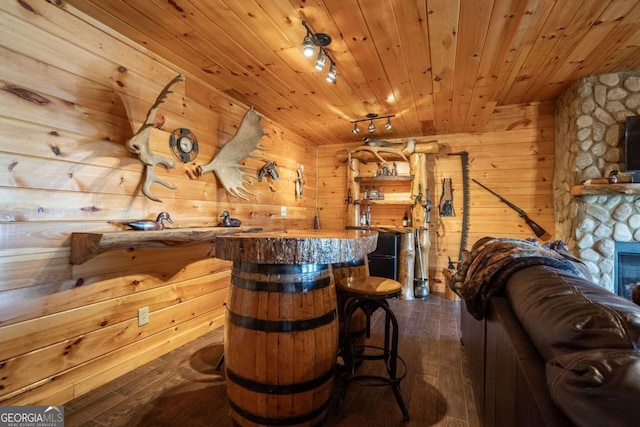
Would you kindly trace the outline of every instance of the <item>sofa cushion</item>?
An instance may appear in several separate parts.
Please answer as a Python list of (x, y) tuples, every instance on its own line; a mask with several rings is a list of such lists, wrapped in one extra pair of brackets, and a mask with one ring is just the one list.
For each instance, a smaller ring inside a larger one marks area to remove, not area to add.
[(511, 304), (513, 311), (544, 360), (548, 361), (564, 354), (583, 350), (604, 348), (619, 349), (640, 349), (640, 307), (600, 287), (585, 279), (564, 271), (547, 266), (531, 266), (512, 274), (506, 282), (505, 293)]
[(636, 401), (640, 395), (640, 352), (634, 350), (613, 349), (591, 350), (566, 354), (550, 360), (546, 366), (547, 383), (553, 401), (576, 426), (591, 426), (595, 425), (620, 427), (639, 425), (638, 417), (630, 403)]

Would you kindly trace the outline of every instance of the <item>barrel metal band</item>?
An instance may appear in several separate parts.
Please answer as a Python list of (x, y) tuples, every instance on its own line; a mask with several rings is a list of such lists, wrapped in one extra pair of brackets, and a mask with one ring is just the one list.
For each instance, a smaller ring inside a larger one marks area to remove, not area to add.
[[(330, 399), (327, 399), (320, 407), (308, 413), (289, 417), (269, 418), (260, 416), (242, 408), (241, 408), (230, 399), (229, 402), (232, 410), (244, 418), (254, 423), (267, 426), (286, 426), (299, 424), (310, 421), (324, 413), (327, 409), (330, 403)], [(318, 425), (319, 427), (323, 425), (324, 419)]]
[(283, 274), (312, 273), (320, 272), (328, 269), (328, 264), (264, 264), (245, 262), (235, 262), (233, 268), (239, 271), (247, 273)]
[(337, 310), (334, 309), (318, 317), (298, 320), (270, 320), (260, 319), (253, 317), (245, 316), (232, 312), (227, 305), (227, 320), (236, 326), (248, 329), (266, 332), (296, 332), (312, 330), (322, 326), (327, 325), (334, 321), (337, 317)]
[(304, 293), (325, 288), (331, 286), (331, 277), (329, 276), (320, 279), (298, 282), (285, 282), (287, 283), (272, 282), (258, 281), (247, 278), (243, 278), (232, 276), (232, 284), (236, 287), (252, 291), (259, 291), (279, 293)]
[(321, 376), (304, 382), (288, 384), (268, 384), (249, 379), (238, 374), (227, 366), (226, 371), (226, 378), (237, 384), (243, 388), (255, 392), (276, 395), (294, 394), (316, 389), (334, 377), (335, 372), (334, 368), (330, 369)]

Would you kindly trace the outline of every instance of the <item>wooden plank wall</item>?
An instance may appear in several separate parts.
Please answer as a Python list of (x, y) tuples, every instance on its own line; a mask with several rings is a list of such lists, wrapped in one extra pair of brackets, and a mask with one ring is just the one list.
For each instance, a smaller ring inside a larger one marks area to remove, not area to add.
[[(499, 107), (493, 114), (485, 133), (479, 134), (464, 133), (434, 136), (440, 147), (439, 153), (428, 155), (428, 176), (432, 207), (430, 229), (431, 245), (429, 259), (430, 286), (432, 291), (444, 292), (442, 269), (447, 266), (449, 256), (456, 264), (459, 254), (463, 199), (461, 158), (448, 154), (467, 151), (469, 159), (469, 176), (479, 181), (522, 209), (535, 221), (553, 235), (554, 227), (552, 184), (555, 159), (554, 136), (554, 102)], [(526, 238), (535, 236), (517, 213), (481, 187), (471, 181), (470, 186), (470, 223), (467, 250), (480, 238), (485, 236)], [(347, 208), (345, 204), (347, 165), (336, 160), (336, 153), (346, 148), (342, 144), (321, 146), (318, 153), (318, 200), (321, 222), (326, 227), (342, 227), (348, 224)], [(376, 206), (371, 224), (400, 225), (406, 206)], [(452, 178), (455, 216), (442, 218), (437, 214), (443, 178)]]
[[(248, 225), (269, 229), (310, 228), (313, 222), (316, 181), (316, 149), (265, 117), (262, 124), (269, 135), (261, 140), (268, 159), (278, 162), (280, 181), (255, 183), (248, 188), (257, 194), (247, 202), (228, 196), (212, 174), (191, 180), (187, 174), (198, 164), (205, 164), (233, 136), (247, 108), (187, 74), (185, 83), (177, 84), (156, 116), (164, 125), (151, 133), (152, 150), (170, 159), (169, 134), (178, 127), (190, 128), (199, 139), (200, 153), (196, 161), (168, 171), (156, 166), (156, 174), (179, 187), (176, 192), (154, 184), (152, 190), (164, 203), (153, 202), (138, 193), (143, 171), (140, 162), (125, 150), (123, 143), (132, 133), (126, 112), (129, 108), (138, 128), (162, 87), (181, 71), (172, 65), (111, 32), (64, 10), (44, 1), (0, 3), (0, 156), (0, 395), (0, 404), (61, 404), (132, 369), (222, 324), (231, 264), (210, 257), (211, 244), (165, 249), (136, 249), (108, 252), (78, 266), (69, 265), (69, 234), (74, 231), (99, 232), (118, 230), (120, 221), (143, 218), (152, 219), (162, 210), (169, 211), (177, 227), (216, 225), (224, 209)], [(295, 199), (296, 169), (304, 164), (306, 181), (302, 200)], [(150, 324), (137, 326), (137, 308), (150, 307)], [(246, 164), (257, 170), (264, 162), (253, 159)], [(280, 217), (280, 206), (287, 206), (287, 218)]]

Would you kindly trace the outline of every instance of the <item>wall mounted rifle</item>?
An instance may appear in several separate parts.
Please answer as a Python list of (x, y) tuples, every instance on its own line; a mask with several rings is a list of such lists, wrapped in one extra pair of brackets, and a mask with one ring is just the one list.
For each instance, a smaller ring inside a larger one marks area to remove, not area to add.
[(521, 209), (481, 183), (474, 179), (471, 179), (476, 183), (500, 199), (504, 203), (514, 210), (522, 217), (529, 227), (535, 234), (539, 238), (544, 241), (549, 240), (551, 236), (546, 230), (534, 221)]

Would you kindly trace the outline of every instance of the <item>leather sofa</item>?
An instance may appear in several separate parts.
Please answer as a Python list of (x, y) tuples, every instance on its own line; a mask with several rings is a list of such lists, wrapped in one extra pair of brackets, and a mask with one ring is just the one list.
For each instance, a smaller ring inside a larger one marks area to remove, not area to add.
[[(465, 300), (461, 308), (461, 332), (480, 420), (484, 426), (628, 426), (640, 424), (640, 414), (634, 414), (635, 403), (640, 403), (640, 306), (607, 291), (579, 273), (580, 268), (572, 270), (555, 263), (549, 263), (536, 252), (540, 262), (526, 262), (519, 267), (507, 268), (510, 274), (499, 277), (502, 282), (483, 302), (481, 316), (477, 310), (478, 302), (471, 299), (462, 282), (455, 289)], [(473, 264), (473, 254), (462, 274), (482, 276), (481, 269), (467, 268)], [(491, 244), (482, 249), (491, 254)], [(496, 280), (494, 276), (485, 279), (490, 282)]]

